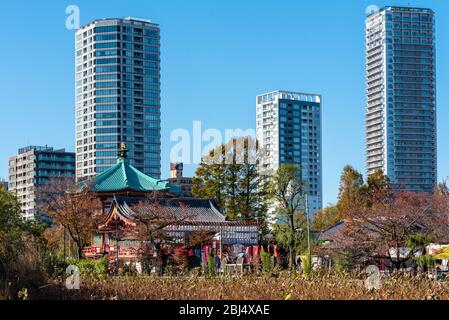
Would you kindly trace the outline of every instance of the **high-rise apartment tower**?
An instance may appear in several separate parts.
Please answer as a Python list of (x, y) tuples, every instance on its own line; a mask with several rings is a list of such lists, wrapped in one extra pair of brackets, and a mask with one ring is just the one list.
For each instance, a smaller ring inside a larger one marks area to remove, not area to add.
[(308, 190), (308, 213), (311, 215), (322, 208), (322, 142), (321, 119), (321, 95), (282, 91), (277, 91), (256, 96), (256, 112), (257, 120), (256, 133), (259, 147), (264, 153), (259, 168), (262, 174), (271, 174), (281, 164), (295, 164), (299, 165), (302, 180), (306, 183)]
[(76, 34), (76, 176), (80, 181), (102, 172), (116, 162), (120, 145), (124, 142), (129, 151), (128, 156), (130, 163), (144, 173), (158, 179), (161, 173), (160, 158), (161, 148), (160, 125), (161, 120), (160, 109), (160, 29), (158, 25), (146, 20), (127, 18), (125, 19), (110, 19), (96, 20), (78, 30)]
[(75, 173), (75, 153), (67, 152), (63, 149), (55, 150), (51, 147), (45, 146), (29, 146), (18, 150), (18, 154), (9, 158), (9, 191), (14, 192), (21, 206), (23, 217), (28, 220), (34, 219), (38, 211), (39, 199), (39, 188), (52, 183), (57, 183), (57, 179), (74, 179)]
[(433, 11), (429, 9), (402, 7), (387, 7), (372, 13), (366, 19), (366, 162), (368, 175), (380, 170), (389, 177), (391, 183), (398, 189), (416, 191), (432, 191), (437, 181), (436, 103), (435, 42), (435, 24)]

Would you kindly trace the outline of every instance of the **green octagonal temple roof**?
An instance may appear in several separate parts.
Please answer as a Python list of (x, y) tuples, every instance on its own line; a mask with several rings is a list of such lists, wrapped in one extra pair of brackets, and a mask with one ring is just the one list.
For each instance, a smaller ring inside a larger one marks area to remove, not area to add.
[(123, 157), (119, 157), (117, 164), (96, 176), (93, 180), (91, 186), (94, 192), (102, 192), (133, 191), (143, 192), (160, 191), (170, 192), (176, 194), (181, 194), (182, 192), (180, 187), (169, 183), (165, 181), (155, 179), (141, 172), (131, 165), (127, 159)]

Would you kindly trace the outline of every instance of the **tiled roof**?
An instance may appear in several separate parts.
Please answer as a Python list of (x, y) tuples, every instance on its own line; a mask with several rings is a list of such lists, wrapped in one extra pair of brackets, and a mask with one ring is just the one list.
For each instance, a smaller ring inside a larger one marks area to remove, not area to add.
[[(143, 201), (157, 201), (163, 209), (171, 211), (167, 218), (172, 220), (164, 229), (168, 232), (167, 235), (177, 241), (185, 241), (185, 235), (191, 232), (200, 231), (216, 234), (220, 233), (220, 238), (223, 244), (258, 244), (259, 227), (256, 221), (230, 221), (226, 220), (225, 216), (218, 211), (212, 201), (204, 199), (185, 198), (148, 200), (129, 197), (114, 197), (111, 207), (108, 214), (103, 223), (99, 226), (99, 230), (106, 232), (110, 232), (117, 228), (117, 223), (116, 216), (121, 220), (120, 225), (135, 227), (139, 223), (139, 219), (145, 214), (153, 209), (137, 206)], [(132, 232), (124, 235), (125, 239), (134, 240)]]
[[(203, 222), (208, 223), (223, 222), (227, 221), (225, 217), (215, 206), (211, 200), (190, 198), (177, 198), (175, 199), (160, 199), (158, 200), (162, 208), (168, 211), (172, 215), (185, 222)], [(114, 200), (116, 206), (120, 213), (132, 221), (134, 214), (132, 207), (136, 204), (136, 200), (124, 197), (116, 197)]]
[(342, 231), (345, 225), (345, 221), (343, 220), (344, 221), (340, 221), (334, 225), (320, 232), (318, 237), (318, 241), (328, 241), (335, 238), (338, 234), (338, 233)]
[(225, 216), (215, 207), (212, 201), (204, 199), (184, 198), (178, 199), (167, 199), (163, 205), (165, 208), (180, 218), (190, 222), (225, 222), (226, 220)]
[(92, 182), (92, 187), (93, 191), (101, 193), (102, 192), (133, 191), (149, 192), (152, 191), (165, 191), (180, 194), (182, 193), (181, 187), (173, 185), (165, 181), (161, 181), (144, 174), (131, 165), (129, 163), (127, 159), (123, 158), (119, 158), (117, 164), (96, 176)]

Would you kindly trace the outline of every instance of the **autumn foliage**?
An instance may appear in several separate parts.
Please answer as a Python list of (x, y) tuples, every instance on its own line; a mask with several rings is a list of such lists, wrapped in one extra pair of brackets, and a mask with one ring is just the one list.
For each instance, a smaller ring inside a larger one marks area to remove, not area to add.
[(422, 253), (425, 245), (430, 242), (435, 242), (439, 243), (447, 241), (448, 216), (449, 208), (447, 197), (437, 193), (433, 194), (404, 191), (395, 191), (387, 187), (375, 189), (371, 194), (367, 195), (361, 205), (354, 205), (350, 207), (342, 229), (333, 236), (332, 242), (328, 247), (348, 262), (359, 265), (375, 262), (381, 259), (388, 261), (390, 265), (398, 269), (402, 267), (413, 258), (416, 253)]
[(91, 240), (92, 234), (102, 219), (103, 215), (101, 201), (96, 196), (87, 189), (79, 189), (72, 179), (58, 179), (39, 189), (39, 194), (40, 204), (38, 208), (43, 214), (49, 216), (55, 224), (63, 227), (77, 246), (77, 259), (83, 258), (83, 249), (91, 244)]

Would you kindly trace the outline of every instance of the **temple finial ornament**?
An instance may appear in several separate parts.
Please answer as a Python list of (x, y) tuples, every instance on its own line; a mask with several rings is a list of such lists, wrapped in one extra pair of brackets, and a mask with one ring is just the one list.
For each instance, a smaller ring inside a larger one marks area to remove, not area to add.
[(118, 153), (118, 157), (121, 158), (126, 159), (128, 155), (126, 154), (128, 154), (128, 150), (126, 144), (127, 143), (122, 142), (120, 145), (119, 151)]

